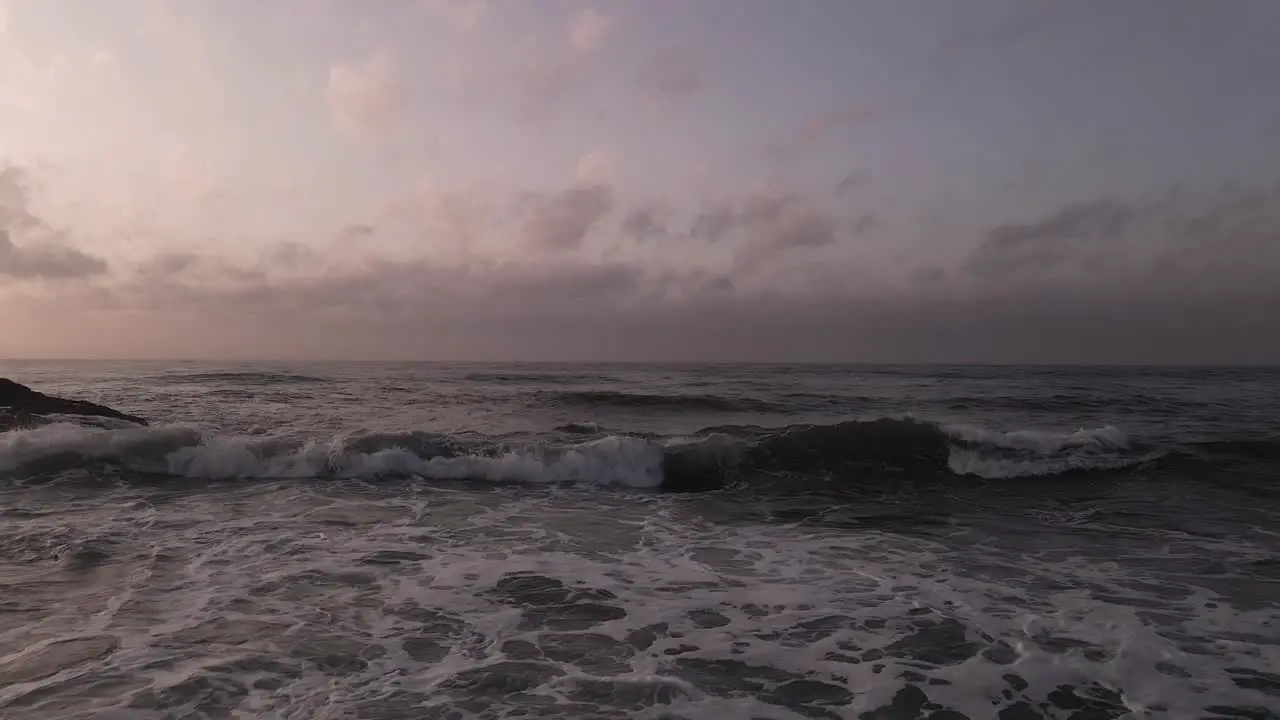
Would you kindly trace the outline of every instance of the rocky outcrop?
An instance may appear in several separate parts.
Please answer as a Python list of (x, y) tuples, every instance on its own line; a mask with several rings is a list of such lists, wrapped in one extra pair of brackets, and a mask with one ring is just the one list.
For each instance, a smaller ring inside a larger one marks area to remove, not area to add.
[(65, 399), (46, 395), (8, 379), (0, 378), (0, 431), (36, 426), (50, 422), (49, 415), (75, 415), (116, 419), (143, 425), (147, 424), (145, 420), (108, 407), (85, 401)]

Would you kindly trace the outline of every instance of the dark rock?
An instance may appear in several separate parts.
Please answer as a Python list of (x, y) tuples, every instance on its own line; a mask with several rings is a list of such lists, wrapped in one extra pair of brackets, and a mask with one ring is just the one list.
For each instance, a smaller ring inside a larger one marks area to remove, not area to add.
[(8, 379), (0, 378), (0, 431), (41, 425), (50, 422), (47, 416), (62, 414), (109, 418), (121, 420), (141, 425), (148, 425), (145, 420), (104, 406), (84, 401), (59, 398), (41, 393)]

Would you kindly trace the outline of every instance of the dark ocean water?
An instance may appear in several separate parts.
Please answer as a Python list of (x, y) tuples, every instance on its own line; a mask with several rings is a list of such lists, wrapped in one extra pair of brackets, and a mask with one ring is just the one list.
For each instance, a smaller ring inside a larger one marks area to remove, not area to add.
[(49, 394), (95, 401), (151, 420), (151, 427), (82, 418), (0, 434), (0, 718), (512, 718), (519, 717), (848, 718), (1259, 718), (1280, 716), (1280, 370), (679, 365), (52, 363), (7, 361), (0, 374)]

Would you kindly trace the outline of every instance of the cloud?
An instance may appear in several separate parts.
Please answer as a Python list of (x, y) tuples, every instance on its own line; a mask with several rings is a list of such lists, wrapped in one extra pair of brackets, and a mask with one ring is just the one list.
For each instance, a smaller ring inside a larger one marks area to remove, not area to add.
[(372, 235), (376, 233), (376, 229), (371, 225), (364, 223), (355, 223), (343, 227), (339, 232), (339, 239), (345, 242), (353, 242)]
[(565, 100), (588, 85), (593, 75), (596, 57), (612, 27), (611, 17), (593, 8), (585, 8), (571, 16), (565, 28), (567, 45), (529, 57), (517, 68), (515, 77), (523, 115), (527, 120), (542, 121), (550, 117)]
[(591, 229), (613, 210), (615, 202), (612, 187), (605, 185), (594, 184), (577, 186), (550, 196), (536, 198), (536, 204), (531, 217), (526, 223), (524, 229), (525, 238), (532, 247), (542, 249), (571, 249), (580, 246)]
[(872, 108), (860, 105), (848, 105), (815, 112), (788, 135), (769, 144), (766, 148), (766, 154), (773, 162), (786, 163), (799, 161), (829, 142), (875, 121), (879, 116)]
[(109, 268), (104, 260), (73, 248), (56, 245), (30, 245), (21, 247), (14, 244), (7, 230), (0, 229), (0, 275), (20, 279), (65, 280), (84, 278), (105, 273)]
[(729, 234), (737, 224), (737, 216), (734, 206), (724, 201), (715, 201), (708, 204), (695, 215), (690, 234), (697, 239), (701, 239), (711, 242), (718, 242)]
[(1039, 32), (1052, 28), (1074, 13), (1087, 7), (1089, 3), (1077, 2), (1060, 2), (1056, 0), (1030, 0), (1015, 6), (1012, 12), (998, 22), (985, 27), (973, 27), (955, 34), (944, 42), (931, 59), (930, 64), (940, 79), (949, 79), (951, 74), (982, 53), (1012, 46)]
[(104, 74), (119, 71), (119, 64), (114, 52), (106, 48), (98, 48), (91, 53), (87, 64), (90, 72)]
[(858, 171), (854, 171), (845, 176), (836, 186), (836, 192), (839, 194), (848, 194), (867, 186), (871, 184), (872, 180), (871, 176), (864, 172)]
[(1229, 186), (1212, 193), (1171, 193), (1156, 199), (1133, 201), (1115, 198), (1071, 204), (1035, 222), (994, 226), (969, 256), (963, 267), (972, 281), (1021, 287), (1044, 286), (1073, 289), (1084, 298), (1095, 292), (1127, 288), (1136, 295), (1164, 295), (1171, 303), (1197, 296), (1212, 306), (1212, 297), (1262, 292), (1276, 285), (1280, 274), (1280, 188), (1247, 189)]
[[(703, 271), (658, 270), (630, 263), (569, 263), (549, 266), (524, 263), (446, 264), (423, 261), (351, 263), (333, 274), (279, 279), (245, 270), (237, 281), (163, 282), (148, 277), (108, 290), (70, 285), (60, 307), (47, 297), (0, 306), (0, 321), (39, 350), (76, 339), (77, 354), (383, 359), (706, 360), (920, 362), (1280, 362), (1280, 286), (1257, 284), (1202, 295), (1172, 292), (1166, 286), (1098, 284), (1086, 289), (1048, 285), (1020, 288), (992, 285), (958, 288), (942, 272), (920, 273), (910, 288), (870, 290), (849, 282), (783, 290), (746, 286), (729, 277)], [(88, 317), (101, 332), (76, 334)], [(18, 332), (38, 321), (41, 333)], [(835, 278), (848, 270), (832, 267)]]
[[(631, 200), (610, 184), (585, 182), (551, 192), (521, 195), (504, 184), (449, 189), (420, 185), (364, 224), (335, 223), (315, 241), (256, 247), (233, 260), (218, 242), (166, 240), (165, 251), (150, 258), (89, 255), (66, 245), (33, 204), (35, 187), (21, 170), (0, 173), (0, 213), (15, 229), (0, 242), (0, 279), (73, 281), (1, 284), (0, 320), (11, 354), (481, 359), (1036, 362), (1280, 362), (1280, 188), (1227, 187), (1137, 198), (1103, 197), (996, 224), (950, 253), (917, 257), (919, 266), (879, 257), (856, 232), (875, 233), (881, 210), (858, 214), (825, 191), (812, 195), (775, 191), (731, 195), (693, 205), (678, 197)], [(443, 237), (478, 250), (458, 253)]]
[(424, 7), (430, 14), (443, 20), (452, 30), (460, 32), (472, 31), (483, 25), (489, 13), (489, 0), (424, 0)]
[(655, 204), (647, 204), (630, 211), (623, 220), (621, 228), (622, 233), (636, 242), (644, 242), (651, 239), (664, 239), (668, 234), (669, 213), (666, 209)]
[(858, 216), (853, 223), (853, 234), (860, 237), (867, 235), (874, 231), (882, 225), (878, 215), (873, 211), (866, 211)]
[[(0, 276), (26, 280), (63, 280), (83, 278), (105, 273), (109, 267), (105, 261), (64, 244), (65, 233), (53, 231), (45, 221), (34, 212), (30, 188), (32, 179), (28, 171), (21, 167), (7, 166), (0, 173)], [(14, 242), (13, 235), (23, 236), (27, 240), (22, 246)]]
[(609, 16), (593, 8), (584, 8), (576, 13), (571, 19), (569, 25), (570, 46), (574, 54), (578, 56), (585, 56), (593, 54), (599, 47), (607, 35), (612, 25), (612, 21)]
[(686, 51), (674, 47), (655, 55), (647, 62), (641, 65), (634, 78), (637, 88), (650, 98), (665, 104), (672, 104), (688, 100), (695, 95), (703, 86), (702, 68), (695, 58)]
[(577, 179), (580, 183), (602, 184), (613, 182), (616, 169), (616, 162), (611, 155), (603, 151), (594, 151), (583, 156), (576, 165), (575, 172)]
[(1108, 252), (1107, 244), (1119, 241), (1138, 214), (1133, 208), (1117, 200), (1103, 200), (1068, 206), (1037, 222), (1026, 224), (996, 226), (990, 230), (985, 241), (975, 252), (969, 262), (970, 269), (979, 274), (993, 274), (1015, 272), (1028, 268), (1048, 269), (1074, 256), (1080, 256), (1091, 247)]
[(28, 171), (23, 168), (15, 166), (8, 166), (0, 170), (0, 228), (15, 231), (42, 225), (42, 221), (31, 212), (31, 202), (29, 186), (31, 179)]
[(745, 199), (737, 220), (748, 236), (747, 243), (737, 258), (744, 268), (756, 268), (780, 253), (799, 248), (822, 248), (836, 243), (836, 227), (831, 217), (803, 197), (784, 194), (755, 194)]
[(367, 139), (383, 134), (389, 129), (399, 114), (401, 106), (401, 95), (392, 61), (386, 53), (376, 52), (360, 64), (338, 64), (331, 67), (326, 95), (331, 123), (339, 131)]
[(162, 253), (138, 265), (137, 270), (138, 274), (150, 277), (156, 277), (168, 279), (181, 274), (198, 265), (203, 259), (195, 253)]
[(753, 193), (738, 198), (710, 201), (695, 214), (690, 233), (691, 237), (715, 243), (735, 235), (742, 238), (737, 258), (741, 270), (759, 269), (768, 260), (789, 250), (804, 248), (814, 249), (834, 245), (837, 240), (837, 227), (831, 215), (807, 197), (785, 193)]
[[(378, 248), (333, 247), (324, 272), (291, 273), (287, 266), (234, 266), (210, 257), (160, 256), (151, 261), (152, 274), (129, 275), (118, 285), (62, 284), (57, 295), (9, 296), (0, 306), (0, 325), (21, 341), (11, 352), (37, 354), (77, 347), (72, 354), (441, 359), (692, 360), (1075, 363), (1280, 363), (1280, 197), (1280, 190), (1231, 188), (1205, 195), (1136, 200), (1111, 199), (1070, 205), (1034, 221), (997, 225), (974, 245), (973, 255), (1045, 246), (1065, 248), (1066, 260), (1052, 267), (1028, 266), (1019, 275), (974, 272), (967, 260), (953, 267), (934, 262), (893, 276), (887, 266), (860, 269), (845, 262), (820, 262), (792, 286), (760, 282), (755, 268), (738, 266), (738, 275), (677, 262), (595, 262), (563, 252), (533, 262), (466, 259), (452, 255), (395, 262), (367, 254)], [(826, 212), (807, 197), (763, 193), (731, 199), (723, 204), (742, 252), (766, 252), (766, 268), (787, 248), (826, 248), (835, 236)], [(588, 186), (534, 199), (542, 248), (577, 245), (613, 197), (609, 188)], [(1101, 247), (1115, 251), (1114, 260), (1094, 270), (1075, 258)]]

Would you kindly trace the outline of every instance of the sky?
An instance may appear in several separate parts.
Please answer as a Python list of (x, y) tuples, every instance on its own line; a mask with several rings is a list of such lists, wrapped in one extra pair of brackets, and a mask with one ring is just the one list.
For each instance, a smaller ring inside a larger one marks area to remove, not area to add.
[(1272, 364), (1280, 361), (1280, 13), (1274, 0), (794, 0), (0, 0), (0, 357), (51, 358)]

